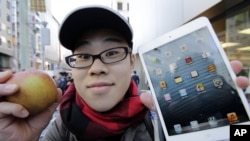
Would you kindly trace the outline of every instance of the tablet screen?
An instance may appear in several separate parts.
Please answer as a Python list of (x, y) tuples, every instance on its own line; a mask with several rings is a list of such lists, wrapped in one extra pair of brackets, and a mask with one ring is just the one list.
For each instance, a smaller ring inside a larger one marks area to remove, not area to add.
[(151, 81), (153, 91), (155, 93), (168, 134), (171, 136), (204, 130), (214, 128), (225, 126), (231, 124), (249, 121), (249, 118), (246, 112), (236, 87), (220, 53), (207, 27), (203, 27), (179, 38), (173, 40), (160, 46), (150, 50), (141, 55)]

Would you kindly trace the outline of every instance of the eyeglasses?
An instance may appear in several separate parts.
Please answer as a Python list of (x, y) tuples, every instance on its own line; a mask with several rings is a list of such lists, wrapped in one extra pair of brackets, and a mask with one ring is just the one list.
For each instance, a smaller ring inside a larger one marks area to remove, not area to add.
[(95, 60), (96, 58), (100, 59), (102, 63), (107, 64), (115, 63), (123, 60), (127, 57), (128, 53), (131, 53), (132, 51), (132, 49), (127, 47), (117, 47), (115, 48), (109, 49), (102, 52), (96, 55), (93, 55), (85, 53), (79, 54), (75, 54), (65, 57), (65, 60), (68, 65), (72, 68), (85, 68), (91, 66)]

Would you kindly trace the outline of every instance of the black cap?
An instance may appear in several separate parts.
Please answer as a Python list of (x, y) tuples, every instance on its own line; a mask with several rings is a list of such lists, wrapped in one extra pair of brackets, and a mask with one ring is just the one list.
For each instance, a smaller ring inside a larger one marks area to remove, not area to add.
[(131, 27), (127, 20), (121, 15), (116, 11), (108, 7), (100, 6), (95, 6), (97, 5), (93, 6), (88, 6), (80, 8), (74, 11), (67, 16), (63, 22), (60, 29), (59, 34), (59, 40), (63, 46), (70, 50), (73, 50), (76, 42), (83, 33), (90, 29), (101, 28), (108, 28), (113, 29), (122, 35), (131, 46), (130, 46), (132, 49), (132, 44), (133, 32)]

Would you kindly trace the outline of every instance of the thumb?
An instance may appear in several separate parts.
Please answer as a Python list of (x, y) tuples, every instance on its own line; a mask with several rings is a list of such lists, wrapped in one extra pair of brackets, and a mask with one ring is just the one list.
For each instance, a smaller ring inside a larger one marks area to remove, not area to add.
[(141, 93), (140, 96), (141, 101), (145, 106), (151, 110), (156, 112), (156, 108), (154, 103), (152, 95), (151, 95), (147, 93)]
[(55, 103), (53, 104), (44, 111), (36, 115), (31, 116), (28, 121), (30, 126), (35, 130), (38, 132), (42, 132), (46, 127), (49, 123), (51, 121), (52, 117), (55, 112), (57, 107), (58, 107), (58, 103)]

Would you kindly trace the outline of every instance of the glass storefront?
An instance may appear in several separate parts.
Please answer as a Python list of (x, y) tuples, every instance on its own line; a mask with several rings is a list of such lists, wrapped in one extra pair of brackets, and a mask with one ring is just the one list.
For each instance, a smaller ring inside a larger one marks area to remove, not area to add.
[[(246, 5), (245, 7), (238, 8), (237, 11), (233, 11), (227, 10), (231, 12), (226, 13), (226, 16), (216, 21), (219, 23), (224, 23), (224, 31), (217, 32), (218, 37), (221, 42), (221, 44), (225, 51), (230, 61), (231, 60), (239, 60), (243, 63), (244, 67), (244, 68), (240, 73), (239, 75), (242, 75), (248, 77), (250, 81), (250, 5)], [(246, 88), (246, 93), (250, 95), (250, 86), (247, 90)], [(223, 22), (219, 22), (217, 21), (222, 21), (223, 19)]]

